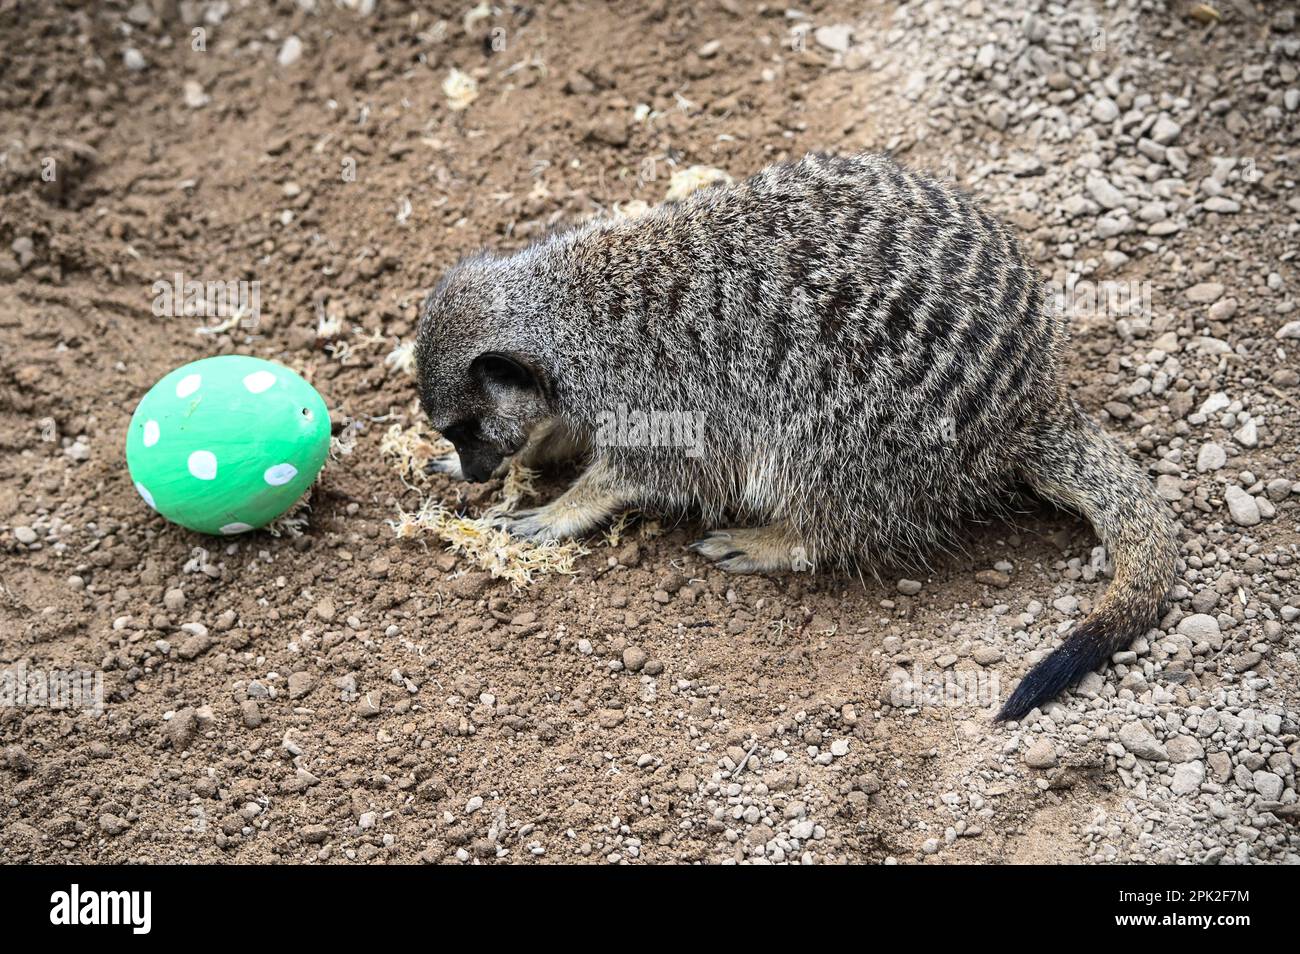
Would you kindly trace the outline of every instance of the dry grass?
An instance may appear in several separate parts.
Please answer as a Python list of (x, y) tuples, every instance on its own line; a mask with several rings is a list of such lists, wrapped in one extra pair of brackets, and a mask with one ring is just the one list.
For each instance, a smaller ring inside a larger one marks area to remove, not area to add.
[(463, 517), (448, 510), (439, 502), (427, 499), (416, 512), (399, 511), (398, 519), (390, 522), (398, 539), (410, 539), (422, 534), (432, 534), (444, 543), (451, 552), (465, 557), (495, 578), (505, 578), (516, 588), (531, 584), (538, 574), (557, 573), (563, 575), (574, 574), (576, 559), (589, 551), (574, 541), (537, 543), (513, 537), (507, 531), (493, 526), (489, 519)]
[(380, 445), (380, 454), (392, 459), (394, 468), (406, 483), (424, 484), (427, 480), (426, 466), (436, 458), (450, 452), (451, 445), (441, 438), (431, 439), (425, 435), (419, 423), (405, 429), (400, 423), (393, 423), (385, 433)]
[[(534, 484), (538, 472), (512, 462), (504, 480), (500, 498), (478, 518), (455, 514), (434, 498), (426, 498), (415, 512), (399, 510), (398, 519), (389, 522), (400, 540), (431, 533), (450, 551), (465, 558), (494, 577), (507, 579), (516, 588), (532, 583), (537, 575), (548, 573), (573, 574), (576, 559), (589, 551), (573, 541), (540, 543), (514, 537), (494, 524), (494, 519), (513, 512), (522, 501), (536, 495)], [(392, 459), (394, 467), (408, 485), (419, 491), (427, 481), (426, 464), (452, 449), (446, 441), (426, 438), (419, 424), (406, 428), (394, 423), (385, 434), (380, 445), (381, 454)]]

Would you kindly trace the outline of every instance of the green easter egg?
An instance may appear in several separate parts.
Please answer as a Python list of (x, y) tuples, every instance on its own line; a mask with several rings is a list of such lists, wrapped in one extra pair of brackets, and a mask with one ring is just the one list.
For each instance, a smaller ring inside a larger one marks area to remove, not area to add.
[(145, 502), (164, 517), (191, 530), (217, 535), (232, 535), (261, 527), (285, 513), (312, 484), (328, 456), (331, 432), (328, 410), (319, 393), (298, 374), (280, 364), (248, 356), (228, 355), (198, 360), (168, 373), (147, 392), (132, 416), (126, 440), (126, 458), (132, 481)]

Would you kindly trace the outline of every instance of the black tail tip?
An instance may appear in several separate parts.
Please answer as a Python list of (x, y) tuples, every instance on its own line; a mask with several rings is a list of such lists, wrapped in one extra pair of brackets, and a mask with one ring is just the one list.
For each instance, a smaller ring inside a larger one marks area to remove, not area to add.
[(1035, 708), (1040, 707), (1080, 680), (1086, 674), (1099, 668), (1108, 655), (1107, 642), (1086, 621), (1067, 638), (1065, 643), (1031, 670), (1021, 681), (995, 717), (994, 722), (1019, 720)]

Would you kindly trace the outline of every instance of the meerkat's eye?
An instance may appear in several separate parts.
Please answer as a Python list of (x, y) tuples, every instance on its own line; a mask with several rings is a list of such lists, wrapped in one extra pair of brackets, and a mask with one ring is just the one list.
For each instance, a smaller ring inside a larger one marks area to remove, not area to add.
[(443, 437), (454, 444), (458, 445), (474, 439), (479, 435), (479, 426), (478, 421), (471, 419), (466, 419), (449, 426), (441, 431)]

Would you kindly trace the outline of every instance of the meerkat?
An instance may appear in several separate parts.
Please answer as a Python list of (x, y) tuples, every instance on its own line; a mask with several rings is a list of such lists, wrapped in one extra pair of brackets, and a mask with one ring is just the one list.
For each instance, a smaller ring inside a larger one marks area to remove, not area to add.
[[(1062, 364), (1069, 334), (1011, 230), (964, 194), (882, 156), (812, 155), (767, 167), (736, 186), (713, 186), (632, 218), (599, 218), (551, 235), (512, 255), (476, 253), (449, 269), (422, 305), (415, 353), (420, 400), (433, 426), (456, 447), (441, 469), (472, 481), (484, 481), (513, 457), (532, 467), (578, 457), (584, 470), (553, 502), (503, 518), (510, 532), (543, 541), (583, 535), (629, 507), (694, 514), (714, 529), (691, 547), (727, 571), (764, 572), (906, 564), (951, 540), (963, 519), (1001, 507), (1019, 485), (1090, 520), (1114, 564), (1114, 579), (1097, 606), (1018, 686), (996, 717), (1013, 720), (1044, 704), (1156, 623), (1176, 571), (1176, 524), (1141, 470), (1072, 400)], [(648, 426), (635, 434), (607, 433), (622, 409), (636, 409), (645, 420), (692, 416), (698, 423), (688, 448)]]

